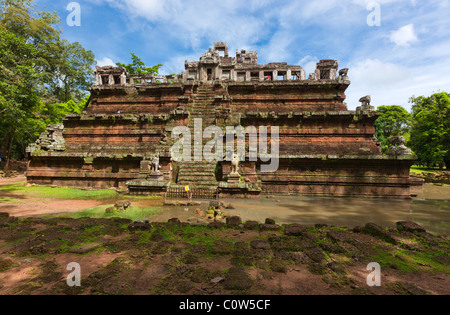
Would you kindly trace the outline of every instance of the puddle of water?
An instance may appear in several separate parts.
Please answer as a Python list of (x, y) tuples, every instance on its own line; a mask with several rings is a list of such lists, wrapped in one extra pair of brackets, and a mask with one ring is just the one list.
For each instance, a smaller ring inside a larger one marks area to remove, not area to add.
[[(262, 198), (258, 200), (242, 199), (223, 200), (234, 205), (235, 210), (231, 210), (230, 214), (239, 214), (243, 221), (255, 220), (263, 223), (266, 218), (272, 218), (279, 224), (298, 223), (306, 225), (312, 225), (320, 223), (329, 225), (354, 227), (364, 225), (368, 222), (372, 222), (384, 227), (395, 227), (396, 222), (406, 220), (412, 221), (421, 225), (429, 232), (435, 234), (448, 234), (450, 230), (450, 186), (437, 186), (426, 184), (422, 193), (419, 193), (417, 197), (411, 200), (382, 199), (374, 198), (349, 198), (285, 196), (278, 196), (273, 199)], [(189, 212), (185, 212), (183, 207), (172, 207), (163, 212), (154, 219), (154, 221), (165, 221), (173, 217), (178, 217), (181, 221), (193, 216), (192, 210), (197, 207), (189, 207)], [(203, 202), (202, 210), (209, 202)]]
[(394, 227), (396, 222), (406, 220), (415, 222), (425, 227), (430, 233), (445, 234), (449, 233), (450, 217), (450, 200), (380, 200), (329, 198), (285, 197), (278, 197), (279, 202), (272, 200), (235, 200), (231, 201), (241, 216), (243, 220), (255, 220), (263, 223), (266, 218), (273, 218), (278, 224), (289, 223), (298, 223), (306, 225), (313, 225), (319, 223), (331, 225), (352, 227), (372, 222), (381, 226)]

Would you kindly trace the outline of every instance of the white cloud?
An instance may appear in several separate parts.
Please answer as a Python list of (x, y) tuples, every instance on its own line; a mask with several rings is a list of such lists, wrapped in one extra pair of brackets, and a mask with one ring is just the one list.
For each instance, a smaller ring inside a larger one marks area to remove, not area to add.
[(319, 60), (317, 57), (313, 57), (313, 56), (308, 55), (299, 60), (297, 64), (301, 66), (304, 69), (306, 78), (308, 78), (310, 73), (314, 73), (317, 65), (317, 62), (319, 62)]
[(410, 44), (418, 41), (418, 39), (415, 33), (413, 24), (409, 24), (402, 27), (396, 31), (393, 31), (390, 36), (390, 41), (394, 43), (398, 46), (402, 46), (406, 47), (410, 45)]
[(115, 66), (115, 63), (112, 61), (113, 60), (107, 57), (105, 57), (99, 60), (97, 60), (97, 65), (101, 67), (106, 66)]
[(448, 91), (448, 86), (450, 86), (450, 59), (438, 60), (429, 64), (418, 64), (411, 68), (407, 68), (401, 65), (388, 62), (384, 62), (377, 59), (368, 59), (349, 65), (349, 76), (351, 81), (351, 85), (346, 92), (348, 108), (353, 111), (360, 103), (358, 102), (359, 98), (365, 95), (371, 95), (372, 99), (372, 105), (376, 106), (385, 105), (401, 105), (409, 111), (412, 105), (408, 103), (410, 96), (428, 96), (439, 91)]

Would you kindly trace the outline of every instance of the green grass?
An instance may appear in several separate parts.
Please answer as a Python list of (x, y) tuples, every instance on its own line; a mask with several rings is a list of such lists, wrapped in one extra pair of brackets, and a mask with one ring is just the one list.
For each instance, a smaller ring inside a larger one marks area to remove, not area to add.
[(110, 205), (106, 205), (104, 206), (100, 206), (87, 209), (71, 213), (69, 213), (57, 216), (58, 217), (68, 217), (77, 219), (82, 217), (99, 218), (110, 218), (114, 217), (125, 218), (130, 219), (134, 221), (149, 218), (149, 219), (158, 214), (159, 210), (154, 208), (142, 208), (135, 206), (131, 206), (126, 210), (122, 212), (105, 213), (106, 208), (112, 207)]
[(46, 186), (31, 186), (27, 187), (25, 182), (13, 184), (0, 186), (0, 191), (5, 191), (13, 193), (17, 193), (28, 196), (33, 197), (49, 198), (62, 199), (104, 199), (113, 198), (117, 197), (118, 193), (114, 190), (86, 190), (71, 188), (54, 187)]
[(423, 172), (428, 173), (432, 173), (439, 172), (439, 168), (432, 168), (416, 166), (415, 165), (411, 167), (410, 172), (415, 173), (421, 173)]
[(426, 271), (449, 273), (450, 271), (448, 267), (434, 260), (433, 257), (444, 254), (444, 252), (438, 251), (432, 253), (424, 252), (419, 252), (399, 250), (389, 251), (378, 249), (378, 254), (372, 257), (372, 259), (380, 264), (382, 269), (394, 266), (398, 270), (407, 273)]
[(146, 200), (159, 199), (163, 198), (163, 196), (151, 195), (142, 196), (128, 195), (124, 195), (123, 198), (128, 199)]

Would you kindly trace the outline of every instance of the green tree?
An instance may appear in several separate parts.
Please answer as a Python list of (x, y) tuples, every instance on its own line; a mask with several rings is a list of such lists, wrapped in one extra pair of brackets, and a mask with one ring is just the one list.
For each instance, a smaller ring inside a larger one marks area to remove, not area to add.
[(48, 85), (48, 94), (60, 102), (67, 102), (70, 100), (77, 102), (83, 99), (85, 95), (85, 91), (93, 84), (93, 67), (95, 63), (95, 57), (92, 51), (84, 49), (78, 42), (70, 43), (65, 40), (61, 40), (57, 48), (59, 52), (58, 56), (50, 66), (51, 72), (52, 73), (51, 80)]
[(133, 53), (131, 53), (132, 58), (132, 62), (128, 64), (116, 63), (117, 66), (126, 68), (128, 74), (151, 74), (153, 75), (158, 74), (160, 67), (162, 67), (162, 64), (158, 64), (151, 67), (146, 67), (144, 62), (142, 61), (140, 57), (139, 57)]
[(378, 106), (377, 111), (381, 114), (374, 124), (376, 131), (375, 136), (377, 140), (381, 143), (381, 149), (384, 154), (389, 147), (389, 139), (394, 136), (403, 136), (407, 140), (409, 139), (409, 135), (411, 123), (412, 116), (407, 110), (400, 106), (396, 105), (389, 105), (385, 106)]
[(450, 94), (445, 92), (439, 92), (427, 97), (423, 96), (413, 97), (409, 100), (412, 105), (412, 114), (413, 118), (411, 132), (411, 137), (408, 143), (418, 157), (419, 163), (431, 166), (438, 165), (442, 168), (443, 164), (450, 165)]
[(7, 161), (11, 157), (17, 159), (23, 158), (27, 145), (35, 140), (48, 124), (60, 121), (66, 113), (79, 112), (81, 107), (85, 105), (85, 91), (92, 81), (92, 70), (95, 60), (92, 52), (85, 50), (78, 42), (70, 43), (60, 38), (60, 30), (56, 27), (60, 20), (55, 12), (38, 11), (32, 0), (0, 0), (0, 152)]

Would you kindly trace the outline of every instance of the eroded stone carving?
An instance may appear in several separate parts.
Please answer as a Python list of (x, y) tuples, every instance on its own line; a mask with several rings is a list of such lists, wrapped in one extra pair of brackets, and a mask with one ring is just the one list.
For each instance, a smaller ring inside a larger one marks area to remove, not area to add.
[(349, 68), (348, 70), (348, 68), (343, 68), (345, 69), (341, 69), (339, 72), (339, 76), (344, 77), (346, 77), (348, 73)]
[(158, 154), (157, 154), (153, 156), (150, 166), (150, 169), (151, 173), (160, 173), (161, 166), (160, 165), (160, 158)]
[(371, 100), (371, 96), (369, 95), (367, 95), (363, 97), (358, 100), (362, 103), (361, 106), (357, 107), (356, 111), (370, 111), (374, 110), (374, 106), (371, 106), (370, 104)]
[(232, 169), (231, 174), (240, 174), (238, 173), (239, 169), (239, 164), (240, 160), (238, 154), (234, 153), (236, 154), (233, 154), (232, 161), (231, 160)]
[(389, 139), (390, 144), (391, 142), (391, 147), (389, 147), (386, 153), (389, 155), (411, 155), (412, 151), (408, 148), (405, 145), (405, 138), (401, 136), (394, 136)]

